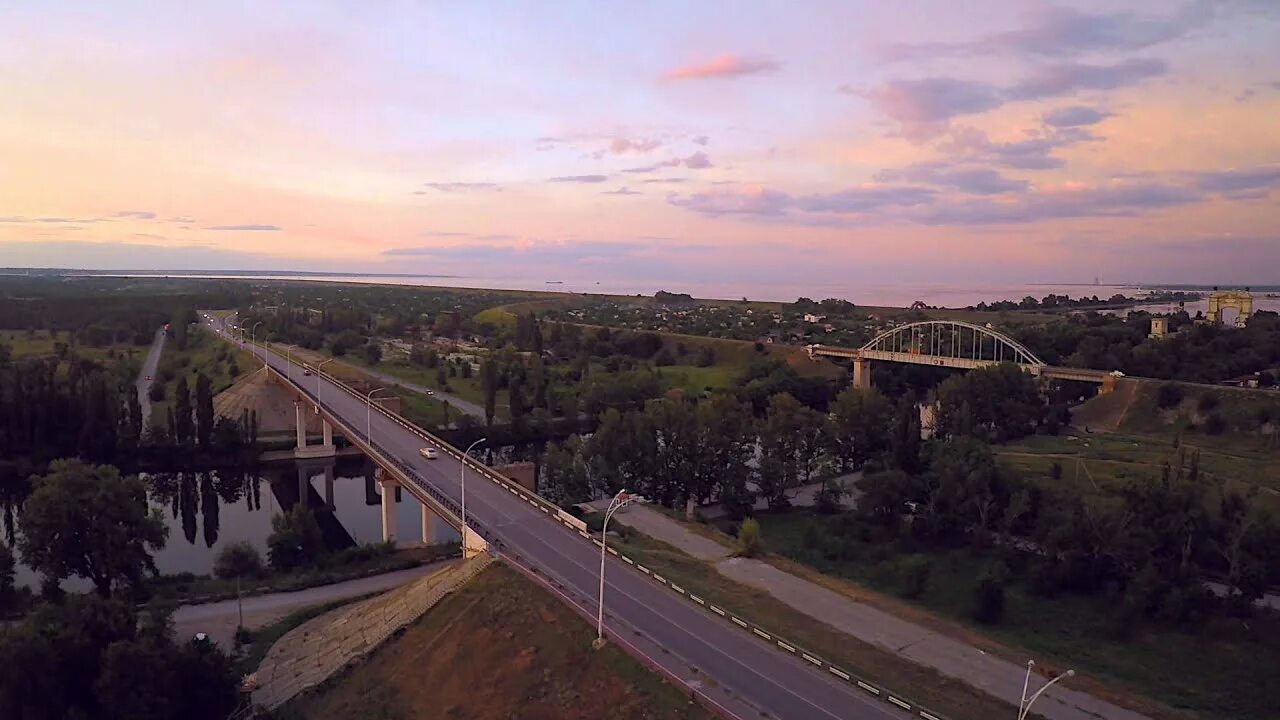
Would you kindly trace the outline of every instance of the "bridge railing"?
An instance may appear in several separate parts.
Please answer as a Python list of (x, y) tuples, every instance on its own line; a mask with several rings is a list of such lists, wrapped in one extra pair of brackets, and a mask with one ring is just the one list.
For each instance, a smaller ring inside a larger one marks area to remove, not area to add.
[[(473, 472), (503, 487), (554, 518), (563, 525), (584, 535), (588, 527), (585, 523), (547, 500), (502, 476), (462, 452), (443, 439), (391, 412), (374, 402), (373, 407), (386, 418), (456, 459)], [(357, 400), (366, 401), (366, 397), (351, 387), (344, 381), (323, 370), (318, 370), (313, 367), (312, 371)], [(276, 374), (291, 383), (305, 395), (314, 399), (318, 405), (324, 404), (300, 383), (284, 377), (275, 369)], [(408, 467), (397, 460), (397, 467)], [(353, 431), (348, 428), (345, 432), (349, 434)]]

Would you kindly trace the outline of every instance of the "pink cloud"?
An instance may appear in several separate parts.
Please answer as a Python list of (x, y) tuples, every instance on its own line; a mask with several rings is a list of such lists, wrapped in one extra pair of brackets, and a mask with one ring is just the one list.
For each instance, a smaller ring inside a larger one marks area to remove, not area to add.
[(781, 66), (776, 61), (766, 57), (743, 57), (732, 54), (724, 54), (704, 63), (683, 66), (672, 69), (663, 74), (663, 80), (713, 79), (718, 78), (734, 78), (749, 75), (775, 72)]

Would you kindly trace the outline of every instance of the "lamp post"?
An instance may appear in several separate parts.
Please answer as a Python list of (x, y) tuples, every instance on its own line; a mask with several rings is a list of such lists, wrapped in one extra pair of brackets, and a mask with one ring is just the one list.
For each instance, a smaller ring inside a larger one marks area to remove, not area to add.
[[(256, 333), (256, 327), (262, 324), (262, 321), (257, 321), (251, 328), (250, 338), (251, 350), (251, 354), (253, 351), (253, 347), (255, 347), (256, 343), (254, 338)], [(263, 356), (264, 368), (266, 365), (266, 356), (264, 351)]]
[(606, 548), (607, 542), (607, 527), (609, 520), (616, 511), (636, 500), (634, 496), (629, 495), (626, 490), (622, 489), (612, 498), (605, 514), (601, 534), (601, 556), (599, 582), (597, 637), (592, 646), (598, 649), (604, 645), (603, 628)]
[(371, 404), (372, 396), (378, 392), (386, 390), (384, 387), (379, 387), (370, 391), (367, 395), (367, 410), (366, 433), (366, 440), (372, 446), (371, 433)]
[(315, 373), (316, 379), (316, 398), (317, 408), (320, 403), (320, 398), (321, 378), (320, 376), (323, 366), (334, 361), (334, 358), (330, 358), (323, 360), (317, 364)]
[(1035, 700), (1051, 686), (1064, 678), (1073, 677), (1075, 673), (1074, 669), (1069, 669), (1064, 673), (1052, 678), (1028, 699), (1026, 693), (1029, 685), (1029, 681), (1034, 665), (1034, 660), (1028, 660), (1026, 675), (1024, 679), (1024, 686), (1019, 707), (1019, 713), (1016, 720), (1025, 720), (1029, 715), (1031, 707)]
[(462, 540), (464, 556), (465, 557), (466, 530), (467, 526), (465, 498), (465, 474), (466, 460), (472, 450), (478, 445), (486, 440), (486, 438), (480, 438), (475, 441), (464, 450), (462, 461), (460, 466), (461, 506)]
[(287, 377), (291, 382), (291, 371), (292, 367), (291, 358), (291, 345), (286, 344), (286, 373)]

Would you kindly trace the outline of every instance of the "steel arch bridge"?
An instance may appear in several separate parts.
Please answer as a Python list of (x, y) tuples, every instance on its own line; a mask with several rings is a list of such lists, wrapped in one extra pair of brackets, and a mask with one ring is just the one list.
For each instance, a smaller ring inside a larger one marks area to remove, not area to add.
[(853, 360), (854, 384), (860, 387), (870, 387), (870, 362), (889, 362), (963, 369), (977, 369), (1003, 363), (1011, 363), (1036, 376), (1099, 383), (1109, 387), (1114, 384), (1115, 375), (1099, 370), (1049, 366), (1025, 346), (1008, 336), (990, 327), (957, 320), (929, 320), (906, 324), (884, 331), (858, 349), (811, 344), (807, 349), (810, 357), (844, 358)]

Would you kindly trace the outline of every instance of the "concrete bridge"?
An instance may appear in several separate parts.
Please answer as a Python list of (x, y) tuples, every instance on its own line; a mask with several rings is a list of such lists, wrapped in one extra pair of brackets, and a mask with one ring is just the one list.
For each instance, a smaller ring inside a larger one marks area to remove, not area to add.
[[(604, 628), (608, 638), (717, 714), (727, 718), (806, 718), (868, 720), (939, 717), (893, 696), (739, 618), (615, 552), (605, 553), (579, 520), (459, 452), (449, 444), (374, 404), (339, 380), (317, 370), (305, 376), (302, 367), (265, 348), (254, 347), (276, 379), (289, 385), (298, 403), (297, 418), (314, 413), (330, 426), (325, 438), (338, 433), (363, 450), (380, 469), (386, 532), (394, 536), (393, 515), (386, 511), (394, 483), (464, 534), (467, 554), (487, 551), (537, 582), (591, 622), (596, 618), (601, 566), (606, 566)], [(461, 473), (466, 469), (466, 528), (462, 522)], [(418, 452), (426, 446), (438, 450), (438, 459), (427, 459)]]
[(978, 369), (1004, 363), (1013, 363), (1032, 375), (1049, 379), (1068, 380), (1100, 384), (1099, 394), (1107, 394), (1113, 390), (1119, 375), (1108, 371), (1047, 365), (1025, 346), (988, 326), (953, 320), (916, 322), (896, 327), (881, 333), (860, 348), (850, 348), (817, 344), (806, 346), (810, 358), (827, 357), (853, 360), (854, 386), (865, 388), (871, 387), (871, 363), (887, 362), (964, 369)]

